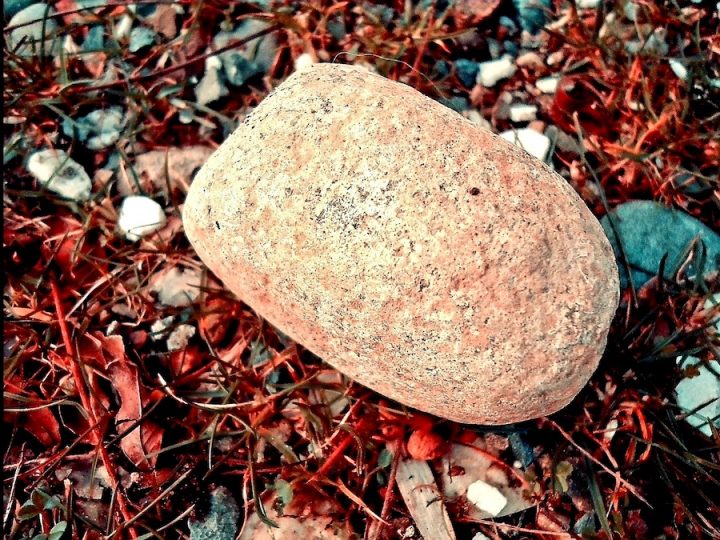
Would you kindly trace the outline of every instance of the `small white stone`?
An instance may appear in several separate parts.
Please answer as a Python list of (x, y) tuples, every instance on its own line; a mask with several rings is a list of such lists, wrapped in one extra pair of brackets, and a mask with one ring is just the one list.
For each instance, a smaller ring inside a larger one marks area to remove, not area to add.
[(229, 94), (229, 90), (224, 84), (220, 76), (220, 69), (215, 67), (207, 69), (203, 77), (195, 87), (194, 91), (196, 98), (196, 102), (200, 105), (206, 105), (215, 101)]
[(670, 59), (669, 64), (674, 74), (681, 80), (686, 81), (688, 77), (688, 69), (680, 60), (676, 59)]
[(493, 87), (499, 80), (511, 77), (516, 72), (517, 66), (510, 55), (505, 55), (501, 59), (480, 63), (476, 78), (476, 82), (486, 87)]
[(477, 480), (468, 486), (467, 495), (467, 499), (478, 508), (488, 513), (493, 517), (499, 515), (507, 503), (505, 496), (496, 488), (481, 480)]
[(533, 105), (521, 104), (517, 104), (510, 107), (510, 118), (512, 122), (528, 122), (536, 119), (537, 107)]
[(11, 31), (8, 40), (9, 49), (15, 51), (18, 55), (27, 57), (32, 56), (39, 56), (41, 52), (46, 56), (52, 55), (59, 49), (60, 41), (54, 36), (58, 26), (53, 17), (56, 12), (53, 8), (44, 3), (37, 3), (29, 6), (14, 15), (8, 23), (8, 27), (19, 26)]
[(74, 55), (78, 54), (81, 50), (80, 46), (74, 41), (71, 35), (66, 35), (63, 41), (63, 50), (69, 55)]
[(650, 36), (645, 39), (636, 39), (626, 42), (625, 47), (626, 52), (630, 54), (657, 56), (666, 56), (669, 51), (669, 47), (665, 40), (667, 32), (666, 28), (656, 28)]
[(509, 130), (499, 134), (502, 138), (522, 148), (527, 152), (540, 160), (544, 160), (547, 156), (550, 146), (550, 139), (544, 135), (532, 129), (525, 128), (514, 130)]
[(517, 57), (516, 61), (516, 65), (520, 67), (540, 67), (544, 65), (543, 59), (541, 58), (539, 54), (533, 51), (529, 51), (524, 53)]
[(612, 441), (619, 426), (617, 419), (613, 418), (607, 422), (605, 430), (603, 434), (603, 438), (608, 442)]
[(692, 365), (696, 365), (699, 375), (682, 379), (677, 385), (675, 390), (677, 405), (683, 412), (696, 411), (685, 418), (685, 421), (709, 437), (713, 435), (709, 422), (711, 421), (720, 428), (720, 380), (713, 372), (720, 372), (720, 363), (714, 360), (708, 362), (710, 369), (695, 356), (677, 357), (677, 364), (682, 368), (686, 368)]
[(166, 342), (168, 351), (174, 351), (183, 349), (187, 346), (189, 339), (195, 335), (197, 329), (193, 326), (188, 324), (181, 324), (174, 329), (170, 334)]
[(552, 66), (560, 64), (564, 59), (564, 54), (563, 50), (558, 50), (548, 55), (546, 62), (548, 66)]
[(156, 341), (161, 340), (166, 330), (173, 324), (174, 318), (173, 316), (169, 316), (164, 318), (159, 319), (152, 324), (150, 328), (151, 331), (150, 336), (152, 340)]
[(597, 8), (600, 2), (600, 0), (576, 0), (576, 7), (579, 9), (593, 9)]
[(639, 12), (639, 5), (632, 1), (626, 1), (623, 7), (623, 11), (626, 18), (632, 22), (636, 22), (637, 16)]
[(177, 267), (174, 267), (163, 274), (159, 275), (157, 280), (152, 285), (152, 290), (158, 294), (158, 299), (162, 305), (180, 307), (189, 305), (195, 301), (199, 295), (201, 280), (201, 272), (194, 269), (186, 269), (182, 270)]
[(216, 56), (209, 56), (205, 61), (205, 70), (218, 70), (222, 69), (222, 63), (220, 59)]
[(150, 198), (143, 196), (129, 196), (124, 199), (120, 208), (118, 220), (118, 227), (128, 240), (135, 241), (160, 229), (166, 224), (166, 217), (161, 206)]
[(88, 137), (85, 144), (90, 150), (99, 150), (110, 146), (119, 140), (126, 121), (126, 114), (121, 107), (111, 107), (107, 109), (99, 109), (90, 113), (84, 118), (84, 122), (94, 126), (93, 131), (94, 135)]
[(85, 170), (62, 150), (45, 149), (32, 154), (27, 163), (27, 169), (38, 181), (41, 185), (65, 198), (77, 201), (84, 201), (89, 200), (92, 186), (91, 179)]
[(480, 532), (478, 532), (473, 536), (472, 540), (491, 540), (487, 536)]
[(316, 63), (312, 56), (307, 53), (303, 53), (295, 60), (294, 65), (296, 71), (304, 70), (310, 67)]
[(556, 92), (559, 81), (559, 77), (555, 77), (551, 76), (538, 79), (535, 84), (536, 88), (543, 93), (548, 94), (553, 94)]
[(118, 23), (113, 30), (113, 37), (117, 40), (121, 40), (129, 37), (133, 24), (133, 20), (131, 16), (127, 15), (123, 15), (120, 19)]

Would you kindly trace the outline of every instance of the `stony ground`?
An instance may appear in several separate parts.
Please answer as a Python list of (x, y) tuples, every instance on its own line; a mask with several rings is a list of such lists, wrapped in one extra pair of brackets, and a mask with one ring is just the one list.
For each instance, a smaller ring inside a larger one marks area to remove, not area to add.
[[(720, 52), (718, 7), (713, 2), (591, 1), (456, 0), (452, 2), (265, 2), (60, 0), (49, 5), (15, 0), (4, 3), (4, 426), (4, 535), (8, 538), (310, 538), (606, 538), (710, 538), (720, 536), (720, 508), (717, 503), (720, 433), (718, 304), (720, 251)], [(603, 223), (621, 267), (623, 293), (604, 358), (592, 380), (570, 406), (553, 416), (492, 430), (457, 424), (409, 411), (349, 381), (267, 324), (231, 295), (200, 262), (183, 234), (180, 211), (193, 175), (244, 116), (290, 73), (315, 62), (360, 63), (391, 79), (405, 82), (544, 160), (568, 181)]]

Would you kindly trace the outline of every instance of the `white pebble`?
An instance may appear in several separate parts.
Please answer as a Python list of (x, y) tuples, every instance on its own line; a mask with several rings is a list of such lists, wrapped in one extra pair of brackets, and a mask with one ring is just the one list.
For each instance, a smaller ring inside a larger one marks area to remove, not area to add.
[(559, 77), (546, 77), (536, 80), (535, 86), (543, 93), (549, 94), (553, 94), (556, 92), (559, 81)]
[(128, 15), (123, 15), (113, 30), (113, 37), (117, 40), (121, 40), (129, 37), (132, 28), (133, 22), (133, 18)]
[(632, 22), (636, 22), (637, 16), (639, 12), (639, 5), (632, 1), (626, 1), (623, 7), (623, 11), (626, 18)]
[(310, 67), (316, 63), (311, 54), (303, 53), (295, 60), (294, 65), (296, 71), (300, 71), (306, 69)]
[(709, 437), (713, 436), (709, 422), (712, 420), (715, 425), (720, 427), (720, 380), (713, 372), (720, 372), (720, 363), (714, 360), (709, 361), (710, 370), (696, 357), (677, 357), (677, 364), (684, 368), (695, 365), (700, 374), (682, 379), (677, 385), (675, 389), (677, 405), (683, 412), (696, 411), (685, 418), (685, 421)]
[(181, 324), (174, 329), (169, 336), (166, 342), (168, 351), (174, 351), (183, 349), (187, 346), (189, 339), (195, 335), (197, 329), (193, 326), (188, 324)]
[(560, 64), (564, 59), (564, 54), (563, 50), (559, 50), (552, 53), (547, 56), (546, 62), (548, 66), (552, 66)]
[(576, 0), (576, 7), (579, 9), (593, 9), (597, 8), (600, 2), (600, 0)]
[(128, 240), (135, 241), (160, 229), (166, 224), (166, 217), (161, 206), (150, 198), (143, 196), (129, 196), (124, 199), (120, 208), (118, 220), (118, 227)]
[(543, 60), (539, 54), (533, 51), (529, 51), (524, 53), (517, 57), (516, 61), (516, 65), (520, 67), (535, 67), (533, 68), (542, 67), (544, 64)]
[(666, 56), (669, 51), (669, 47), (665, 40), (666, 39), (667, 29), (659, 27), (655, 29), (651, 35), (645, 39), (637, 39), (626, 42), (625, 49), (627, 53), (632, 54), (655, 56)]
[(499, 80), (511, 77), (516, 72), (517, 66), (510, 55), (506, 55), (497, 60), (480, 63), (478, 73), (476, 77), (476, 82), (486, 87), (493, 87)]
[(507, 504), (507, 500), (503, 494), (496, 488), (481, 480), (477, 480), (468, 486), (467, 493), (467, 499), (478, 508), (488, 513), (493, 517), (498, 515)]
[(512, 122), (528, 122), (536, 119), (537, 107), (533, 105), (520, 104), (510, 106), (510, 118)]
[(478, 532), (473, 536), (472, 540), (490, 540), (490, 538), (480, 532)]
[(670, 59), (669, 64), (674, 74), (681, 80), (686, 81), (688, 77), (688, 69), (680, 60), (676, 59)]
[(193, 269), (187, 269), (181, 270), (177, 267), (174, 267), (163, 274), (159, 276), (156, 282), (152, 286), (152, 290), (158, 294), (158, 299), (162, 305), (180, 307), (192, 304), (199, 297), (202, 276), (200, 271)]
[(151, 331), (150, 336), (153, 341), (157, 341), (161, 339), (165, 333), (168, 328), (173, 324), (174, 318), (173, 316), (169, 316), (164, 318), (156, 320), (151, 326), (150, 329)]
[(92, 186), (91, 179), (85, 170), (62, 150), (45, 149), (32, 154), (27, 163), (27, 169), (38, 181), (41, 185), (65, 198), (77, 201), (84, 201), (89, 200)]
[(216, 56), (209, 56), (205, 61), (205, 70), (218, 70), (222, 69), (222, 61)]
[(607, 422), (605, 430), (603, 434), (603, 438), (608, 442), (611, 442), (615, 435), (619, 426), (617, 419), (613, 418)]
[(92, 135), (87, 138), (85, 144), (89, 149), (98, 150), (111, 146), (120, 139), (122, 129), (124, 128), (126, 120), (126, 113), (119, 107), (111, 107), (107, 109), (99, 109), (92, 112), (84, 117), (84, 122), (93, 125)]
[(550, 139), (544, 135), (532, 129), (526, 128), (515, 130), (509, 130), (499, 134), (502, 138), (522, 148), (530, 154), (543, 161), (547, 156), (550, 146)]
[(7, 41), (10, 50), (14, 50), (19, 56), (39, 56), (41, 52), (46, 56), (53, 54), (58, 50), (60, 43), (55, 36), (57, 25), (54, 16), (56, 12), (53, 8), (44, 3), (35, 3), (20, 11), (11, 18), (8, 24), (9, 27), (17, 26), (8, 36)]

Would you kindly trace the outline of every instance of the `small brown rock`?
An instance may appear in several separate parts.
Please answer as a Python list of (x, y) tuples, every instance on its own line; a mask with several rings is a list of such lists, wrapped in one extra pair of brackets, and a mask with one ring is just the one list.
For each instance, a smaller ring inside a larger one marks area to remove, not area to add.
[(186, 233), (202, 259), (237, 295), (278, 328), (358, 382), (407, 405), (443, 417), (467, 423), (504, 424), (549, 414), (566, 405), (586, 383), (599, 361), (620, 294), (613, 252), (596, 219), (569, 185), (546, 165), (409, 87), (356, 67), (333, 64), (319, 64), (292, 75), (255, 109), (198, 173), (183, 209)]
[(411, 458), (417, 460), (431, 460), (436, 459), (444, 455), (448, 448), (448, 442), (438, 434), (434, 432), (425, 430), (416, 430), (410, 435), (407, 445), (407, 451)]

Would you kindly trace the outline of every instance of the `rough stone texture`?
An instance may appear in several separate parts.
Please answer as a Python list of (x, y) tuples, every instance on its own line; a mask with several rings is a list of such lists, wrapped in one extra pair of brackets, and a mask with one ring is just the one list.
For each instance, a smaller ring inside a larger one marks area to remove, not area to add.
[(320, 64), (291, 76), (254, 110), (197, 174), (184, 207), (185, 231), (202, 259), (237, 295), (278, 328), (355, 380), (407, 405), (459, 422), (504, 424), (548, 414), (565, 406), (581, 389), (597, 366), (619, 297), (617, 269), (611, 248), (600, 226), (571, 187), (538, 160), (412, 89), (357, 67)]

